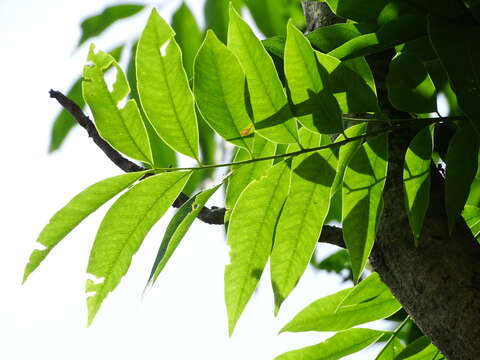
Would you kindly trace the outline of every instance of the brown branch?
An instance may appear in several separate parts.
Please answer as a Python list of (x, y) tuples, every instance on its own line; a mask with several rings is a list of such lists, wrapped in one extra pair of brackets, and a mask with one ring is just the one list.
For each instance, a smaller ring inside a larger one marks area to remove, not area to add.
[(343, 248), (347, 248), (344, 242), (343, 237), (342, 229), (338, 227), (328, 225), (324, 225), (319, 239), (318, 242), (322, 243), (326, 243), (338, 246)]
[[(76, 103), (60, 92), (53, 89), (49, 91), (50, 97), (56, 99), (61, 106), (68, 112), (70, 113), (80, 126), (84, 128), (97, 146), (103, 151), (112, 162), (122, 170), (126, 172), (132, 172), (145, 171), (147, 169), (125, 158), (106, 141), (101, 137), (93, 122), (82, 110)], [(206, 223), (219, 225), (224, 223), (225, 208), (212, 207), (211, 209), (204, 206), (197, 218)], [(177, 198), (172, 205), (177, 208), (183, 205), (189, 198), (183, 191)]]

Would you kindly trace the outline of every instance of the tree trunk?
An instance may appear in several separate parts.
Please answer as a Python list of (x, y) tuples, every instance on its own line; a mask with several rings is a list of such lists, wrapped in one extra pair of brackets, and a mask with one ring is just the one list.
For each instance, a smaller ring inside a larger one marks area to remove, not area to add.
[[(392, 132), (389, 141), (389, 165), (384, 194), (384, 206), (381, 218), (376, 242), (370, 257), (372, 265), (420, 329), (449, 360), (480, 360), (480, 247), (463, 220), (459, 220), (451, 236), (449, 236), (444, 201), (444, 179), (436, 168), (432, 167), (432, 174), (430, 204), (425, 220), (420, 247), (415, 248), (405, 208), (403, 185), (403, 166), (405, 153), (412, 136), (412, 131)], [(395, 110), (389, 105), (385, 90), (384, 81), (388, 65), (388, 54), (381, 54), (368, 59), (376, 80), (380, 105), (392, 116), (395, 117)], [(303, 1), (304, 8), (310, 29), (328, 24), (322, 23), (322, 19), (330, 19), (331, 13), (326, 4), (310, 1)]]

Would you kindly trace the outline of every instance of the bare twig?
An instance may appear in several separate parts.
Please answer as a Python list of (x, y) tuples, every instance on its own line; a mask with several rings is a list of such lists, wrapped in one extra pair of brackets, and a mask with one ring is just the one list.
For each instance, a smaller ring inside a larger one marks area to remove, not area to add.
[[(94, 142), (107, 156), (112, 162), (125, 172), (135, 172), (148, 170), (143, 167), (125, 158), (100, 136), (93, 121), (87, 116), (77, 104), (59, 91), (51, 90), (49, 91), (50, 97), (56, 99), (63, 108), (72, 115), (79, 125), (85, 129)], [(197, 217), (205, 223), (219, 225), (224, 223), (224, 219), (225, 209), (223, 208), (211, 207), (213, 208), (204, 207)], [(172, 205), (177, 208), (183, 205), (190, 198), (183, 192), (180, 194)]]

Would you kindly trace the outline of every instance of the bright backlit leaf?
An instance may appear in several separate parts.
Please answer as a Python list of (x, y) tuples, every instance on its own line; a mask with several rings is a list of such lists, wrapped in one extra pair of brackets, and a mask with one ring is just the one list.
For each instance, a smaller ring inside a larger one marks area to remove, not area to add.
[(424, 113), (434, 112), (437, 110), (436, 103), (436, 99), (437, 95), (435, 87), (422, 61), (414, 55), (409, 53), (399, 53), (394, 57), (390, 63), (387, 81), (388, 97), (393, 106), (400, 110), (409, 112)]
[(89, 215), (98, 209), (99, 207), (139, 179), (144, 173), (129, 173), (110, 178), (99, 182), (89, 187), (77, 195), (51, 218), (48, 224), (44, 227), (37, 240), (38, 244), (43, 247), (41, 250), (34, 250), (25, 269), (23, 282), (37, 268), (55, 246)]
[[(142, 119), (146, 129), (152, 153), (152, 158), (154, 167), (159, 168), (175, 167), (177, 164), (176, 153), (168, 146), (165, 143), (159, 136), (151, 124), (147, 119), (141, 107), (139, 109), (142, 116)], [(138, 41), (132, 45), (130, 57), (127, 69), (127, 78), (131, 87), (131, 92), (130, 96), (138, 102), (136, 103), (140, 103), (137, 86), (135, 57)]]
[(381, 135), (375, 138), (370, 139), (356, 151), (346, 169), (344, 178), (342, 194), (342, 212), (343, 236), (352, 261), (352, 269), (355, 281), (359, 280), (375, 240), (378, 220), (381, 209), (383, 189), (387, 172), (387, 160), (388, 152), (386, 135)]
[(206, 203), (213, 194), (217, 191), (221, 184), (196, 194), (181, 206), (171, 220), (167, 227), (151, 271), (148, 281), (152, 286), (169, 260), (194, 221), (203, 208)]
[(225, 270), (225, 296), (229, 325), (229, 333), (232, 334), (234, 327), (255, 289), (271, 252), (276, 222), (288, 193), (290, 178), (290, 167), (286, 161), (282, 161), (269, 169), (265, 175), (249, 184), (241, 194), (232, 212), (228, 228), (227, 241), (230, 248), (230, 263)]
[(340, 108), (335, 98), (326, 86), (328, 81), (328, 73), (324, 68), (317, 65), (317, 61), (313, 50), (309, 42), (297, 28), (290, 21), (288, 25), (287, 39), (285, 47), (285, 74), (299, 121), (307, 128), (312, 131), (328, 134), (341, 132), (343, 130), (342, 115)]
[(138, 89), (143, 109), (152, 125), (163, 140), (175, 150), (199, 161), (198, 144), (199, 140), (197, 120), (194, 105), (193, 95), (189, 87), (187, 76), (183, 67), (181, 50), (174, 38), (175, 33), (170, 27), (159, 15), (155, 9), (153, 9), (138, 44), (136, 62)]
[(405, 345), (396, 337), (395, 336), (390, 343), (385, 345), (385, 347), (380, 351), (382, 351), (381, 355), (376, 358), (375, 360), (395, 360), (398, 355), (405, 349)]
[(218, 40), (213, 32), (209, 30), (195, 60), (194, 91), (197, 104), (203, 116), (209, 125), (221, 136), (228, 141), (251, 152), (253, 144), (253, 124), (247, 112), (244, 96), (245, 88), (245, 75), (236, 57), (222, 42)]
[(94, 279), (88, 279), (86, 285), (88, 312), (88, 325), (92, 322), (102, 303), (109, 293), (114, 290), (128, 270), (133, 256), (137, 251), (150, 229), (164, 214), (179, 194), (190, 177), (191, 172), (168, 172), (148, 177), (139, 183), (124, 194), (114, 203), (105, 216), (100, 226), (93, 246), (90, 255), (87, 271)]
[(323, 342), (315, 345), (288, 352), (276, 357), (275, 360), (336, 360), (357, 352), (378, 341), (386, 332), (362, 328), (356, 328), (340, 332), (329, 338)]
[(230, 11), (230, 22), (228, 36), (228, 46), (237, 57), (245, 72), (247, 80), (256, 131), (266, 138), (277, 143), (296, 143), (298, 139), (296, 120), (291, 113), (286, 95), (272, 59), (268, 54), (261, 42), (255, 35), (249, 26), (231, 6)]
[[(339, 152), (339, 156), (337, 164), (336, 176), (334, 182), (332, 186), (332, 195), (334, 195), (337, 191), (341, 189), (346, 168), (351, 159), (355, 153), (362, 144), (362, 138), (357, 140), (351, 141), (341, 146)], [(366, 127), (367, 129), (366, 123), (361, 123), (346, 129), (345, 134), (350, 138), (360, 136), (365, 133)], [(346, 141), (345, 136), (342, 134), (337, 138), (335, 142)]]
[[(292, 172), (290, 192), (284, 206), (276, 227), (274, 245), (271, 256), (271, 272), (272, 284), (275, 295), (276, 313), (281, 304), (293, 289), (304, 272), (311, 258), (319, 238), (325, 218), (328, 212), (330, 201), (330, 191), (335, 177), (337, 165), (337, 155), (332, 149), (328, 148), (304, 156), (298, 161), (294, 161), (295, 165)], [(319, 145), (319, 138), (316, 144), (308, 144), (310, 148)]]
[(430, 170), (433, 147), (433, 126), (428, 126), (421, 130), (414, 138), (411, 142), (406, 152), (403, 175), (406, 207), (409, 221), (417, 247), (423, 224), (424, 218), (429, 205), (430, 195)]
[[(77, 123), (70, 113), (67, 110), (63, 109), (55, 119), (52, 128), (50, 140), (49, 152), (57, 151), (60, 148), (70, 131)], [(82, 109), (85, 107), (85, 101), (82, 94), (82, 78), (79, 78), (67, 92), (66, 96), (70, 99)], [(125, 46), (121, 45), (108, 52), (118, 62)]]
[(479, 147), (477, 135), (472, 125), (464, 121), (451, 140), (448, 149), (446, 163), (445, 198), (445, 203), (448, 219), (449, 232), (452, 232), (454, 226), (464, 207), (470, 192), (471, 185), (477, 172)]
[[(89, 50), (88, 61), (92, 61), (92, 65), (85, 65), (83, 73), (83, 95), (93, 114), (99, 134), (117, 150), (135, 159), (149, 163), (153, 163), (147, 134), (136, 102), (132, 99), (128, 100), (122, 108), (118, 105), (124, 100), (130, 92), (130, 88), (124, 73), (112, 56), (102, 51), (95, 52), (93, 43)], [(112, 67), (116, 70), (116, 77), (111, 91), (104, 78), (105, 72)]]
[[(228, 210), (232, 210), (241, 193), (251, 181), (257, 179), (267, 171), (273, 165), (273, 160), (265, 160), (247, 164), (232, 168), (232, 174), (228, 179), (225, 203)], [(253, 157), (256, 158), (271, 156), (275, 153), (276, 145), (257, 135), (254, 139), (254, 144)], [(240, 149), (234, 157), (234, 162), (250, 159), (250, 156), (246, 150)]]
[[(367, 282), (368, 278), (355, 287), (343, 290), (336, 293), (319, 299), (309, 305), (294, 317), (280, 332), (287, 332), (324, 331), (338, 331), (348, 329), (354, 326), (385, 318), (393, 314), (399, 310), (401, 306), (385, 285), (375, 278), (376, 274), (373, 279)], [(356, 290), (360, 286), (360, 291)], [(369, 297), (364, 294), (372, 295)]]

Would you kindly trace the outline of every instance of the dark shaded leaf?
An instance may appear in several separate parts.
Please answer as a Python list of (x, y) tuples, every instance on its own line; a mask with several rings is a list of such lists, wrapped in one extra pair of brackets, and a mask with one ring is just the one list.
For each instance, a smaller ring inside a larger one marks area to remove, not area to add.
[(480, 97), (480, 46), (478, 46), (478, 40), (480, 37), (480, 26), (464, 21), (452, 22), (440, 17), (428, 16), (428, 29), (431, 42), (443, 65), (447, 72), (460, 107), (472, 123), (478, 136), (480, 132)]
[(406, 152), (405, 159), (403, 177), (404, 184), (405, 200), (409, 222), (413, 233), (416, 245), (419, 246), (419, 239), (423, 225), (424, 218), (429, 205), (430, 193), (430, 170), (433, 147), (433, 143), (432, 139), (433, 133), (433, 125), (432, 125), (421, 130), (414, 138), (411, 142)]
[(464, 121), (456, 132), (451, 141), (448, 148), (446, 163), (445, 203), (448, 220), (449, 233), (451, 233), (464, 207), (470, 192), (470, 188), (477, 172), (479, 143), (477, 135), (471, 124)]
[(201, 44), (203, 35), (191, 11), (185, 2), (182, 2), (181, 6), (177, 9), (172, 18), (171, 25), (176, 34), (175, 37), (182, 51), (182, 59), (188, 78), (191, 78), (193, 74), (193, 65), (196, 54)]
[(100, 14), (85, 19), (81, 24), (82, 34), (77, 47), (81, 46), (87, 40), (100, 34), (116, 21), (132, 16), (144, 9), (145, 5), (135, 4), (121, 4), (105, 8)]
[(173, 217), (167, 227), (159, 249), (150, 274), (147, 284), (151, 283), (153, 285), (175, 250), (178, 246), (193, 222), (211, 196), (215, 193), (222, 184), (216, 186), (198, 193), (193, 196), (179, 208)]
[(395, 56), (390, 63), (387, 81), (388, 97), (393, 106), (402, 111), (418, 113), (428, 113), (437, 111), (436, 102), (437, 95), (435, 87), (422, 61), (414, 55), (407, 52), (408, 53), (400, 53)]

